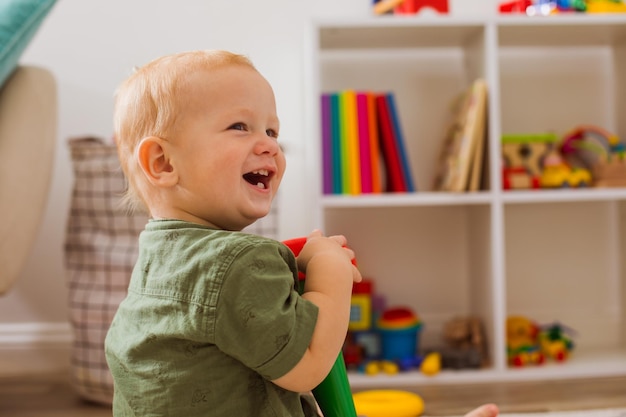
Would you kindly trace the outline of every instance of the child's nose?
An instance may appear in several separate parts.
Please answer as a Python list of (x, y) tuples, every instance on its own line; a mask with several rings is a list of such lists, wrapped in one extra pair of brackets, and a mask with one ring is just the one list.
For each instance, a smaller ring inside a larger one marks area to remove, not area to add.
[(274, 155), (280, 151), (280, 146), (275, 138), (265, 135), (263, 135), (257, 143), (255, 151), (260, 154), (263, 153), (268, 153)]

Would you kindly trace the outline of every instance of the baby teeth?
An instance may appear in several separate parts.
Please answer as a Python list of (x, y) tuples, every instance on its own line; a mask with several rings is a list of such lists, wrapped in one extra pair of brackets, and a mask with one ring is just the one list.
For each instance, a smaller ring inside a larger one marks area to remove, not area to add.
[(258, 182), (260, 183), (257, 183), (257, 187), (264, 189), (265, 187), (265, 186), (262, 182)]
[(265, 169), (261, 169), (263, 170), (253, 171), (253, 174), (264, 175), (262, 176), (267, 176), (269, 175), (269, 171)]

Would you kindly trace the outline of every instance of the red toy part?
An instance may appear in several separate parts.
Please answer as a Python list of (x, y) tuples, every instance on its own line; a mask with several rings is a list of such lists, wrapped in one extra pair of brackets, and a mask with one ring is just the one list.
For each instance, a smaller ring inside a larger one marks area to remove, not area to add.
[[(307, 240), (307, 237), (298, 237), (300, 238), (295, 238), (283, 241), (283, 242), (294, 254), (297, 257), (303, 248)], [(300, 280), (305, 280), (305, 274), (299, 271), (298, 276)]]
[(448, 0), (405, 0), (394, 8), (394, 12), (400, 14), (415, 14), (419, 13), (422, 8), (429, 7), (443, 14), (447, 14), (449, 11)]
[(295, 238), (283, 241), (283, 245), (284, 244), (293, 252), (295, 256), (298, 256), (301, 251), (307, 240), (307, 238), (305, 237), (298, 237), (300, 238)]
[[(283, 242), (294, 254), (297, 257), (303, 248), (306, 243), (307, 239), (306, 237), (298, 237), (300, 238), (295, 238), (283, 241)], [(299, 279), (302, 280), (305, 278), (305, 274), (301, 272), (298, 272)], [(356, 261), (354, 258), (351, 263), (356, 266)]]
[(510, 2), (500, 3), (499, 8), (500, 13), (526, 13), (526, 9), (534, 3), (530, 0), (515, 0)]

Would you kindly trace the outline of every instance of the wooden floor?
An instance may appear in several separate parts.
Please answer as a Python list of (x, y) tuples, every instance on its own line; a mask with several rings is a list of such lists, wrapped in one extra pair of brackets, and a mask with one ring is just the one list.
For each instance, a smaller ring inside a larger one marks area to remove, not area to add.
[[(626, 408), (626, 377), (588, 380), (553, 381), (537, 383), (478, 384), (458, 386), (454, 385), (439, 385), (412, 389), (423, 397), (426, 407), (425, 414), (432, 416), (460, 416), (472, 408), (486, 402), (496, 402), (500, 407), (502, 412), (532, 412), (566, 410), (579, 410), (601, 408)], [(111, 417), (110, 408), (81, 401), (72, 390), (67, 373), (57, 373), (0, 376), (0, 416), (5, 417)]]

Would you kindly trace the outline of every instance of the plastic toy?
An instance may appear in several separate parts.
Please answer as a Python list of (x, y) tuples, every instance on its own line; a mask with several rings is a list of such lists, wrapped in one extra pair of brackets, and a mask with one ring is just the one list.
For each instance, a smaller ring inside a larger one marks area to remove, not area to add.
[(501, 3), (499, 6), (499, 13), (526, 13), (527, 8), (532, 5), (532, 0), (515, 0), (510, 2)]
[(399, 365), (393, 361), (383, 360), (381, 361), (373, 360), (366, 363), (363, 370), (366, 375), (375, 375), (381, 372), (385, 373), (389, 375), (394, 375), (400, 372)]
[(626, 186), (626, 146), (617, 136), (600, 127), (592, 125), (584, 125), (571, 130), (564, 137), (560, 149), (568, 163), (591, 170), (595, 187), (621, 187)]
[(556, 10), (560, 12), (569, 12), (573, 11), (578, 12), (585, 12), (587, 9), (587, 4), (586, 0), (556, 0)]
[[(317, 387), (313, 389), (313, 394), (322, 412), (325, 417), (357, 417), (355, 406), (353, 400), (343, 356), (340, 352), (331, 370), (327, 376)], [(283, 242), (297, 257), (306, 242), (306, 237), (288, 240)], [(305, 277), (301, 274), (301, 282)], [(300, 285), (300, 293), (302, 290), (302, 285)]]
[(386, 310), (378, 322), (377, 328), (381, 335), (382, 353), (382, 358), (386, 360), (395, 361), (413, 357), (416, 355), (419, 336), (422, 324), (418, 317), (408, 308), (400, 307)]
[(424, 8), (431, 8), (440, 13), (445, 14), (449, 12), (448, 0), (381, 0), (374, 3), (374, 14), (384, 14), (392, 11), (397, 14), (417, 14)]
[(552, 359), (558, 362), (563, 362), (569, 357), (574, 347), (572, 340), (568, 335), (575, 335), (575, 331), (557, 322), (545, 325), (539, 325), (525, 317), (519, 316), (510, 316), (507, 320), (507, 347), (509, 363), (514, 366), (524, 366), (528, 364), (543, 364), (546, 358)]
[(425, 356), (420, 366), (420, 370), (424, 375), (432, 376), (438, 374), (441, 370), (442, 360), (440, 352), (431, 352)]
[(617, 136), (600, 127), (592, 125), (582, 125), (571, 130), (564, 135), (560, 148), (561, 152), (570, 164), (584, 167), (590, 170), (596, 164), (601, 161), (609, 161), (613, 156), (618, 157), (623, 156), (624, 152), (624, 146)]
[(539, 188), (539, 179), (543, 170), (543, 162), (545, 158), (550, 152), (556, 148), (558, 138), (556, 134), (552, 133), (539, 133), (535, 134), (507, 134), (502, 136), (503, 181), (503, 189)]
[(554, 323), (548, 325), (542, 326), (538, 338), (542, 351), (546, 357), (551, 358), (559, 362), (565, 361), (569, 356), (574, 347), (573, 341), (565, 334), (568, 333), (574, 336), (575, 332), (573, 330), (559, 323)]
[(587, 0), (587, 7), (586, 11), (589, 13), (622, 13), (626, 12), (626, 5), (620, 0)]
[(415, 417), (421, 415), (424, 410), (424, 401), (419, 395), (405, 391), (391, 390), (372, 390), (355, 393), (353, 396), (357, 412), (360, 416), (375, 417)]
[(519, 367), (531, 364), (544, 364), (545, 357), (541, 350), (537, 339), (539, 331), (539, 326), (528, 318), (520, 316), (511, 316), (507, 318), (506, 326), (507, 348), (507, 353), (509, 364), (514, 366)]
[(565, 163), (558, 153), (553, 153), (545, 159), (543, 171), (541, 175), (540, 181), (542, 188), (557, 188), (580, 187), (586, 187), (591, 185), (592, 179), (591, 173), (586, 168), (571, 167)]
[(348, 331), (365, 331), (371, 329), (373, 315), (372, 312), (372, 302), (373, 282), (365, 279), (358, 283), (354, 283), (352, 292), (350, 316)]
[(524, 13), (530, 16), (538, 15), (543, 16), (561, 12), (576, 12), (599, 13), (621, 13), (626, 12), (626, 6), (622, 0), (525, 0), (515, 0), (499, 4), (499, 9), (500, 13)]
[(507, 168), (507, 167), (502, 168), (502, 184), (503, 190), (520, 189), (536, 189), (540, 188), (540, 181), (539, 177), (531, 175), (526, 168), (520, 166), (520, 167)]

